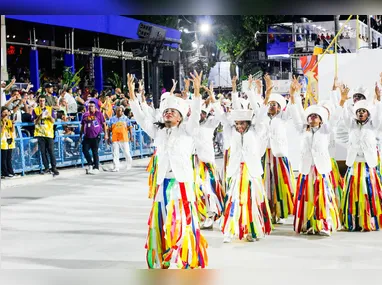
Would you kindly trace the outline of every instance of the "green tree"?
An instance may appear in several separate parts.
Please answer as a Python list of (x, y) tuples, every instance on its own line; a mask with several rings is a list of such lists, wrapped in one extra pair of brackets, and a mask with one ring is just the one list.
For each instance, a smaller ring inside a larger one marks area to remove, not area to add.
[(61, 82), (61, 86), (65, 86), (68, 88), (74, 88), (78, 86), (81, 81), (80, 72), (85, 68), (83, 67), (82, 67), (75, 73), (72, 72), (71, 67), (64, 67), (63, 73), (63, 77)]
[(250, 16), (244, 15), (246, 16), (216, 16), (215, 18), (217, 30), (217, 44), (218, 48), (228, 55), (231, 62), (230, 72), (232, 76), (236, 75), (236, 67), (243, 58), (247, 51), (252, 49), (265, 50), (265, 37), (256, 37), (256, 31), (265, 32), (268, 25), (278, 23), (283, 20), (283, 16), (268, 16), (260, 15)]
[(121, 88), (121, 91), (123, 86), (122, 82), (122, 79), (120, 75), (115, 72), (111, 72), (110, 76), (107, 78), (107, 82), (114, 88)]

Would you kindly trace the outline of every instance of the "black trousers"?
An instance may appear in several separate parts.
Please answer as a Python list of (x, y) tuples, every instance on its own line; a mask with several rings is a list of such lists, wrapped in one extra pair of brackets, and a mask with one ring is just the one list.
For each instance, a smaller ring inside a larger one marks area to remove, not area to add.
[[(82, 145), (82, 150), (87, 162), (89, 166), (92, 165), (95, 169), (99, 169), (99, 157), (98, 148), (99, 150), (100, 137), (96, 137), (98, 138), (84, 138)], [(92, 157), (90, 154), (90, 149), (92, 152)]]
[(12, 165), (12, 153), (13, 149), (3, 150), (2, 148), (1, 153), (1, 176), (2, 176), (14, 175), (14, 173)]
[(38, 137), (37, 136), (39, 149), (42, 159), (45, 170), (49, 170), (49, 166), (48, 155), (49, 157), (50, 163), (52, 167), (52, 169), (56, 169), (56, 159), (54, 153), (54, 142), (53, 138), (42, 137)]

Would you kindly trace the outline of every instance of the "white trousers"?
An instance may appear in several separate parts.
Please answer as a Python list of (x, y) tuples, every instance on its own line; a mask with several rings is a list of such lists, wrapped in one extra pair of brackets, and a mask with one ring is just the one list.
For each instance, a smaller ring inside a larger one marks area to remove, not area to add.
[(132, 164), (132, 158), (130, 152), (129, 142), (113, 142), (112, 145), (113, 155), (113, 159), (114, 169), (118, 169), (119, 171), (120, 163), (120, 150), (121, 148), (123, 152), (126, 159), (127, 167), (128, 168), (130, 168)]

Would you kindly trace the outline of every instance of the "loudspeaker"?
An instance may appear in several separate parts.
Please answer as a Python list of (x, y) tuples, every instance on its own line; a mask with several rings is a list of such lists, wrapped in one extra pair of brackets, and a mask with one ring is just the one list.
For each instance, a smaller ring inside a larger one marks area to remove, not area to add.
[(139, 25), (138, 29), (137, 34), (139, 38), (144, 38), (156, 40), (163, 40), (165, 39), (166, 31), (165, 29), (155, 26), (147, 24), (141, 22)]

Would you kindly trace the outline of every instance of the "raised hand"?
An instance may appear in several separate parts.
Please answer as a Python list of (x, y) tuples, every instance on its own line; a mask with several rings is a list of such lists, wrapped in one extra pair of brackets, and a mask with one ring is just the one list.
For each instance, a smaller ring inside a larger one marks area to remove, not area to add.
[(349, 87), (348, 87), (344, 84), (343, 83), (340, 87), (341, 98), (340, 105), (343, 106), (343, 105), (347, 100), (351, 98), (351, 97), (348, 96), (350, 90)]
[(298, 77), (297, 79), (294, 75), (293, 78), (290, 88), (290, 96), (292, 97), (295, 93), (299, 92), (302, 88), (302, 86), (298, 81)]
[(195, 70), (194, 73), (190, 73), (192, 80), (189, 81), (193, 82), (194, 94), (195, 97), (200, 97), (200, 91), (202, 79), (203, 71), (199, 72), (201, 73), (199, 75)]
[(262, 81), (260, 79), (256, 79), (255, 81), (255, 85), (258, 92), (260, 94), (262, 90)]
[(142, 79), (138, 81), (139, 87), (138, 88), (138, 92), (141, 93), (142, 93), (142, 92), (144, 89), (144, 84), (143, 79)]
[(173, 95), (176, 88), (176, 86), (178, 82), (176, 80), (172, 79), (173, 85), (170, 91), (170, 94)]
[(378, 101), (382, 100), (381, 99), (381, 91), (379, 87), (377, 82), (376, 81), (375, 90), (375, 99)]
[(134, 101), (136, 98), (134, 90), (135, 88), (134, 78), (133, 75), (129, 74), (127, 74), (127, 83), (129, 91), (129, 96), (132, 101)]
[(332, 89), (333, 91), (339, 88), (340, 88), (340, 84), (338, 82), (338, 78), (339, 77), (335, 76)]
[(250, 91), (252, 88), (253, 80), (254, 82), (252, 75), (249, 75), (248, 80), (248, 87)]
[(186, 78), (185, 80), (184, 78), (184, 83), (185, 85), (184, 90), (187, 94), (189, 92), (190, 82), (190, 80)]
[(216, 101), (214, 96), (213, 85), (213, 84), (212, 81), (209, 88), (205, 86), (202, 86), (203, 89), (207, 92), (209, 96), (209, 100), (211, 103), (215, 103)]
[(264, 77), (266, 84), (266, 97), (269, 97), (271, 93), (274, 86), (270, 76), (268, 75), (270, 74), (266, 74)]
[(237, 81), (238, 79), (236, 75), (232, 78), (232, 92), (235, 92), (233, 93), (237, 92)]

